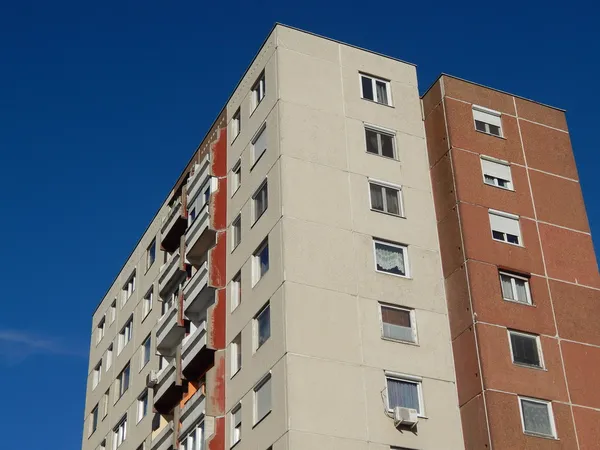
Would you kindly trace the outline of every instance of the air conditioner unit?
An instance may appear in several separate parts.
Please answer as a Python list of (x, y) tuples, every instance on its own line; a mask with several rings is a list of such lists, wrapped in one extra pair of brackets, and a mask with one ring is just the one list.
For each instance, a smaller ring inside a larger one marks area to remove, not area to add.
[(146, 387), (151, 388), (153, 388), (158, 382), (158, 378), (157, 371), (155, 370), (151, 370), (148, 374), (146, 380)]
[(411, 408), (399, 407), (394, 407), (394, 424), (396, 428), (403, 426), (408, 426), (411, 428), (415, 426), (418, 422), (418, 413), (416, 409)]

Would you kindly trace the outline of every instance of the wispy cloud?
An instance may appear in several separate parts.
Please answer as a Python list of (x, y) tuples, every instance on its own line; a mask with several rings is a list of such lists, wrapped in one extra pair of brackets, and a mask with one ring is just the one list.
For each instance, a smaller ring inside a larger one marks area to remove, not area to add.
[(28, 332), (13, 330), (4, 330), (0, 329), (0, 358), (9, 365), (15, 365), (21, 363), (30, 356), (37, 354), (45, 354), (67, 356), (85, 358), (87, 354), (76, 346), (66, 344), (59, 339), (39, 336)]

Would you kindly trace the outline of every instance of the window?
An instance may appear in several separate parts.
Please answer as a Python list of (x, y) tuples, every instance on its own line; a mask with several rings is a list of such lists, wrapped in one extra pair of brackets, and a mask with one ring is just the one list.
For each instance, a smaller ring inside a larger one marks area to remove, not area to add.
[(200, 422), (195, 426), (193, 430), (189, 433), (180, 441), (179, 448), (181, 450), (204, 450), (204, 439), (203, 435), (204, 429), (204, 422)]
[(392, 410), (396, 407), (402, 407), (415, 409), (420, 416), (424, 415), (422, 405), (423, 406), (421, 381), (416, 379), (406, 379), (398, 377), (386, 376), (386, 382), (387, 380), (388, 406), (389, 410)]
[(493, 210), (489, 210), (489, 217), (493, 240), (500, 241), (516, 245), (521, 245), (521, 236), (519, 222), (519, 217), (511, 214)]
[(265, 126), (263, 126), (252, 140), (252, 159), (254, 165), (267, 150), (267, 135)]
[(122, 289), (122, 304), (123, 306), (130, 297), (135, 290), (136, 275), (135, 270), (133, 273), (125, 284)]
[(502, 293), (504, 300), (527, 304), (532, 304), (532, 299), (529, 286), (529, 282), (527, 278), (503, 272), (500, 272), (500, 277)]
[(380, 305), (381, 311), (382, 333), (382, 337), (394, 340), (416, 343), (416, 330), (414, 316), (414, 310), (407, 309), (393, 306)]
[(231, 447), (238, 443), (241, 439), (242, 435), (242, 423), (241, 404), (239, 404), (233, 408), (231, 412), (231, 424), (232, 428), (231, 433)]
[(266, 241), (253, 253), (253, 275), (254, 285), (268, 272), (269, 268), (269, 259), (268, 242)]
[(103, 419), (108, 415), (109, 401), (110, 387), (104, 394), (102, 400), (102, 410), (103, 414), (102, 417)]
[(154, 287), (152, 287), (146, 294), (143, 299), (142, 308), (142, 318), (145, 318), (150, 312), (152, 308), (153, 303)]
[(112, 303), (109, 309), (109, 311), (110, 323), (112, 324), (116, 318), (116, 298)]
[(92, 379), (92, 389), (94, 389), (97, 387), (101, 380), (102, 372), (102, 360), (100, 360), (97, 364), (93, 370)]
[(256, 424), (262, 420), (271, 410), (271, 400), (272, 396), (271, 391), (271, 375), (269, 374), (261, 380), (254, 389), (254, 424)]
[(105, 317), (103, 316), (101, 320), (99, 322), (96, 329), (96, 344), (97, 344), (103, 339), (105, 331)]
[(367, 99), (382, 104), (391, 106), (390, 87), (390, 82), (386, 80), (381, 79), (368, 75), (360, 74), (361, 84), (361, 94), (363, 99)]
[(241, 119), (240, 108), (238, 108), (236, 112), (234, 114), (232, 118), (231, 124), (232, 142), (237, 138), (241, 131)]
[(130, 372), (130, 366), (128, 363), (119, 375), (118, 374), (117, 381), (117, 387), (116, 392), (117, 396), (117, 400), (122, 397), (124, 393), (128, 390), (129, 386)]
[(400, 188), (371, 182), (369, 183), (370, 195), (371, 209), (399, 216), (404, 216), (403, 211), (400, 193)]
[(125, 441), (127, 434), (127, 415), (125, 415), (120, 421), (117, 426), (113, 430), (113, 449), (117, 448)]
[(232, 169), (232, 183), (231, 181), (232, 189), (232, 195), (235, 194), (241, 185), (241, 162), (239, 159), (238, 161), (234, 166)]
[(367, 152), (394, 159), (396, 159), (395, 144), (395, 136), (393, 133), (387, 132), (373, 128), (365, 127), (366, 148)]
[(241, 340), (241, 332), (233, 340), (231, 344), (231, 378), (241, 369), (242, 365)]
[(270, 337), (270, 304), (267, 304), (255, 317), (254, 321), (255, 345), (255, 349), (260, 348)]
[(263, 99), (265, 95), (265, 90), (266, 86), (265, 81), (265, 75), (263, 71), (253, 86), (251, 90), (251, 113), (256, 109), (259, 104)]
[(502, 137), (501, 118), (501, 113), (490, 109), (474, 105), (473, 106), (473, 116), (476, 130), (481, 132), (500, 137)]
[(523, 365), (534, 367), (543, 368), (541, 345), (539, 336), (515, 331), (509, 330), (509, 339), (511, 352), (513, 363)]
[(376, 271), (401, 276), (408, 277), (407, 247), (402, 245), (386, 242), (374, 240), (375, 257), (376, 265)]
[(253, 196), (252, 198), (253, 212), (253, 223), (257, 223), (256, 222), (268, 208), (268, 187), (266, 179), (263, 183)]
[(537, 399), (519, 397), (523, 430), (527, 434), (539, 436), (557, 438), (551, 402)]
[(97, 404), (93, 409), (90, 414), (89, 431), (89, 435), (93, 434), (96, 431), (98, 423), (98, 413), (99, 415), (98, 409), (99, 409)]
[(141, 364), (141, 368), (145, 367), (146, 364), (150, 361), (151, 355), (151, 336), (148, 336), (142, 345)]
[(146, 270), (148, 270), (153, 264), (156, 258), (156, 239), (153, 239), (151, 244), (150, 245), (147, 250), (146, 257)]
[(138, 424), (147, 414), (148, 410), (148, 392), (149, 391), (145, 390), (144, 391), (138, 398), (137, 403), (137, 420)]
[(241, 215), (238, 215), (232, 224), (232, 252), (240, 244), (241, 240)]
[(231, 289), (231, 311), (235, 310), (241, 302), (242, 297), (241, 286), (241, 273), (238, 273), (232, 280), (230, 285)]
[(113, 344), (110, 344), (107, 350), (106, 355), (106, 370), (107, 372), (112, 365), (113, 355)]
[(482, 157), (481, 159), (483, 178), (484, 176), (484, 183), (493, 186), (509, 190), (513, 190), (513, 186), (510, 165), (506, 162), (485, 157)]
[(97, 450), (106, 450), (106, 440), (103, 440), (100, 444)]
[(133, 327), (133, 318), (130, 318), (123, 328), (121, 330), (118, 337), (118, 354), (120, 354), (123, 349), (130, 341), (132, 337)]

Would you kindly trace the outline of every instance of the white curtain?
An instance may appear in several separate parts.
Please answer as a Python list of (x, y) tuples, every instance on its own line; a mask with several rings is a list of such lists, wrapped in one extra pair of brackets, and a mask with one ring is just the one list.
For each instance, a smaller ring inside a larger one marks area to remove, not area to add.
[(405, 274), (404, 255), (402, 250), (398, 248), (379, 243), (376, 243), (376, 260), (378, 267), (385, 271), (398, 272)]
[(406, 381), (388, 378), (387, 382), (388, 390), (388, 399), (389, 407), (393, 408), (397, 406), (416, 409), (415, 410), (420, 411), (419, 404), (418, 387), (416, 383), (408, 382)]
[(546, 435), (552, 435), (552, 430), (548, 413), (548, 408), (546, 404), (524, 400), (522, 400), (524, 427), (526, 431)]
[(504, 298), (511, 300), (515, 300), (513, 294), (512, 286), (511, 282), (511, 278), (505, 275), (501, 275), (501, 281), (503, 297)]

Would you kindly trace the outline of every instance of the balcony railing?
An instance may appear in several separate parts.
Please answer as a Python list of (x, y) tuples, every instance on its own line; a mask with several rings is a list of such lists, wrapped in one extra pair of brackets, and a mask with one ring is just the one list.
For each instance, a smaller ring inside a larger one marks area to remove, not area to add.
[(165, 425), (158, 435), (152, 439), (151, 444), (151, 450), (170, 450), (174, 448), (174, 434), (173, 429), (174, 427), (173, 422), (170, 422), (166, 425)]
[(198, 269), (191, 279), (188, 280), (183, 289), (184, 301), (184, 311), (185, 315), (191, 318), (196, 318), (200, 316), (205, 316), (206, 309), (214, 302), (214, 289), (208, 285), (209, 279), (209, 262), (205, 261)]
[(157, 412), (161, 414), (169, 414), (181, 399), (184, 387), (183, 382), (177, 368), (177, 364), (176, 361), (171, 363), (159, 373), (157, 384), (154, 389), (154, 407)]
[(180, 435), (183, 436), (188, 433), (201, 417), (205, 415), (205, 396), (201, 391), (197, 391), (187, 402), (182, 409), (180, 418), (181, 422)]
[(183, 341), (182, 352), (182, 372), (186, 379), (191, 380), (195, 380), (203, 374), (213, 364), (214, 354), (214, 350), (207, 348), (207, 323), (205, 319), (191, 335), (187, 336)]
[(179, 245), (179, 239), (184, 234), (187, 227), (187, 211), (179, 198), (171, 207), (167, 216), (163, 218), (163, 222), (161, 228), (161, 237), (162, 235), (161, 243), (162, 247), (169, 252), (174, 251)]
[(178, 301), (160, 318), (156, 328), (156, 346), (159, 353), (169, 356), (174, 354), (176, 347), (181, 341), (185, 333), (185, 328), (179, 305), (180, 301)]
[(210, 204), (206, 204), (199, 212), (195, 219), (189, 226), (186, 232), (185, 240), (186, 256), (187, 260), (194, 264), (199, 264), (202, 260), (206, 259), (206, 252), (215, 244), (216, 232), (211, 226), (210, 219)]
[(199, 190), (205, 183), (210, 177), (210, 163), (208, 155), (205, 158), (194, 166), (193, 172), (190, 176), (187, 181), (187, 197), (190, 202), (197, 196)]
[(161, 273), (159, 277), (159, 296), (164, 299), (166, 295), (170, 292), (177, 283), (181, 282), (185, 275), (186, 275), (184, 262), (181, 258), (179, 249), (177, 249), (170, 257), (166, 264), (161, 267)]

